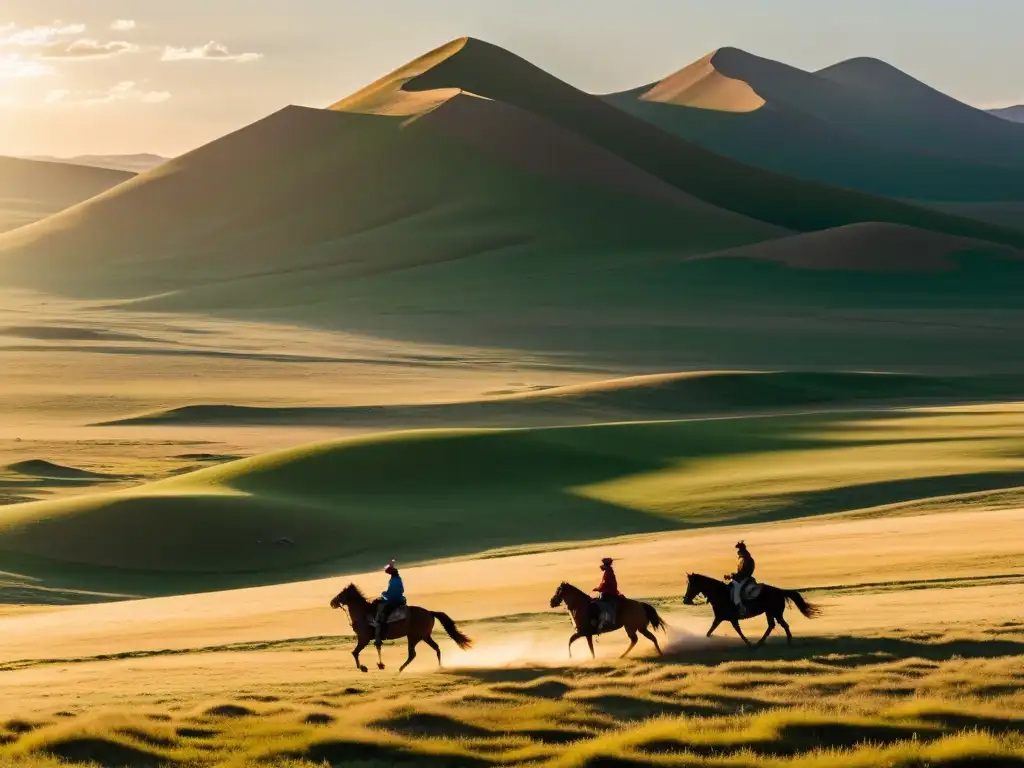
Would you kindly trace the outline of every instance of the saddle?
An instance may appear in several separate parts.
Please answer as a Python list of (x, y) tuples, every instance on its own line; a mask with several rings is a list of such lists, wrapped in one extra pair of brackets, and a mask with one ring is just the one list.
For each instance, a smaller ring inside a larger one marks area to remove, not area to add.
[(760, 595), (764, 586), (758, 583), (751, 577), (745, 583), (741, 588), (741, 599), (745, 602), (756, 600)]
[[(394, 608), (388, 616), (385, 624), (395, 623), (407, 619), (409, 614), (409, 607), (407, 604)], [(368, 616), (367, 621), (370, 626), (375, 628), (378, 624), (377, 619), (377, 612), (379, 601), (373, 604), (374, 609), (372, 613)]]

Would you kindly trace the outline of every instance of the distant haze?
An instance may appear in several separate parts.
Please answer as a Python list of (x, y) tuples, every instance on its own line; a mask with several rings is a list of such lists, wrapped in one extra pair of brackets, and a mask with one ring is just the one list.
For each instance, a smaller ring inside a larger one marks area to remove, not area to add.
[(141, 173), (160, 165), (168, 159), (157, 155), (144, 153), (131, 155), (83, 155), (65, 158), (48, 156), (36, 156), (28, 159), (41, 160), (93, 167), (127, 171), (135, 173)]
[(480, 37), (517, 52), (559, 77), (592, 92), (610, 92), (656, 81), (722, 46), (730, 45), (812, 71), (855, 56), (875, 56), (965, 102), (983, 105), (1014, 103), (1024, 91), (1024, 74), (1019, 65), (1019, 32), (1024, 26), (1024, 4), (1007, 0), (933, 1), (924, 13), (920, 0), (863, 0), (853, 8), (809, 0), (739, 0), (726, 4), (637, 0), (627, 5), (606, 0), (490, 0), (450, 0), (436, 5), (404, 0), (383, 4), (298, 0), (285, 4), (222, 0), (212, 4), (195, 0), (159, 4), (137, 0), (7, 0), (0, 11), (0, 154), (24, 156), (111, 155), (144, 151), (174, 157), (290, 104), (318, 107), (330, 104), (426, 50), (462, 34)]

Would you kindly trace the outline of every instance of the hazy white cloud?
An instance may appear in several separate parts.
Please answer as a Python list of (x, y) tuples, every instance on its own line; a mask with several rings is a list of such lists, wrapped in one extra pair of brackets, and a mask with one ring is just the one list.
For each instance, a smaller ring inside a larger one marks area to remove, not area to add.
[(121, 32), (134, 30), (138, 25), (135, 20), (120, 19), (113, 21), (109, 28), (114, 31), (121, 31)]
[(80, 39), (67, 43), (54, 43), (44, 48), (40, 53), (41, 58), (50, 59), (83, 59), (108, 58), (129, 53), (138, 53), (141, 49), (139, 45), (124, 41), (118, 41), (102, 42), (92, 39)]
[(210, 41), (204, 45), (192, 48), (185, 48), (168, 46), (163, 50), (162, 61), (216, 61), (240, 63), (248, 63), (262, 58), (262, 54), (249, 52), (238, 54), (232, 54), (227, 47), (214, 41)]
[(12, 53), (8, 54), (0, 54), (0, 80), (8, 80), (39, 77), (53, 74), (53, 68), (42, 62), (22, 56), (18, 54)]
[(56, 21), (54, 24), (27, 28), (20, 28), (14, 24), (0, 25), (0, 46), (40, 47), (48, 45), (63, 38), (78, 36), (85, 32), (86, 28), (85, 24), (64, 24)]
[(129, 101), (150, 104), (156, 104), (166, 101), (172, 97), (168, 91), (149, 91), (141, 89), (135, 81), (123, 81), (105, 90), (74, 91), (70, 90), (51, 90), (45, 99), (45, 103), (53, 105), (86, 106), (94, 106)]

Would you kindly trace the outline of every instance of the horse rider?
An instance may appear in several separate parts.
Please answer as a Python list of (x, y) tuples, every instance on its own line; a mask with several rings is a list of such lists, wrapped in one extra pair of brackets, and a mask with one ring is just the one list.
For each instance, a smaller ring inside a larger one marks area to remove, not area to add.
[(602, 560), (600, 568), (603, 573), (600, 584), (592, 590), (600, 595), (594, 600), (599, 609), (599, 619), (597, 628), (600, 632), (604, 628), (614, 623), (616, 603), (620, 594), (618, 590), (616, 576), (612, 567), (613, 559), (605, 556)]
[(737, 571), (733, 574), (725, 576), (726, 580), (730, 582), (731, 593), (732, 599), (736, 607), (738, 615), (742, 618), (746, 611), (742, 598), (742, 592), (747, 582), (752, 579), (755, 563), (744, 542), (740, 541), (735, 546), (738, 552)]
[(376, 619), (376, 635), (375, 642), (379, 645), (382, 641), (388, 617), (396, 609), (406, 604), (403, 581), (396, 566), (396, 562), (393, 558), (383, 571), (390, 576), (387, 588), (381, 595), (381, 599), (378, 605)]

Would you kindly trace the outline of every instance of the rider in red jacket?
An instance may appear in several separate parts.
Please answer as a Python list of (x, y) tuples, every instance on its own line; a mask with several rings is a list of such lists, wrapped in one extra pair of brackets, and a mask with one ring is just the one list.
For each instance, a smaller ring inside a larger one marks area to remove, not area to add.
[(604, 558), (601, 565), (602, 577), (600, 584), (592, 591), (598, 592), (602, 598), (607, 599), (618, 597), (619, 593), (617, 585), (617, 579), (612, 566), (613, 561), (612, 558)]
[(613, 626), (615, 622), (615, 610), (617, 599), (620, 595), (617, 585), (617, 580), (612, 566), (613, 560), (607, 557), (602, 560), (601, 569), (603, 573), (600, 584), (593, 591), (600, 593), (596, 600), (599, 610), (598, 631)]

